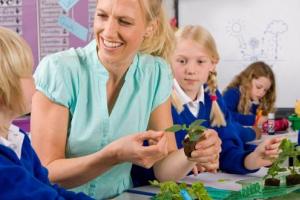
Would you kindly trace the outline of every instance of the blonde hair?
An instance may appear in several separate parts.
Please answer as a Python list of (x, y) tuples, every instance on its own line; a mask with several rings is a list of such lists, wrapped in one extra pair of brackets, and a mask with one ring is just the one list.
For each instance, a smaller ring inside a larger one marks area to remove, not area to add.
[(142, 43), (140, 48), (140, 52), (150, 54), (155, 56), (159, 56), (169, 61), (170, 55), (172, 53), (174, 45), (173, 46), (174, 37), (174, 33), (168, 21), (162, 4), (162, 0), (139, 0), (141, 6), (145, 13), (146, 23), (154, 22), (156, 26), (154, 28), (153, 33), (151, 37), (146, 37)]
[[(215, 65), (219, 62), (219, 56), (214, 38), (212, 36), (206, 29), (201, 26), (196, 26), (188, 25), (183, 28), (179, 29), (175, 34), (177, 42), (181, 39), (190, 39), (197, 43), (204, 48), (210, 59)], [(217, 84), (217, 80), (216, 75), (218, 74), (214, 71), (215, 72), (210, 72), (207, 82), (207, 88), (206, 88), (209, 92), (209, 93), (213, 100), (212, 101), (212, 106), (210, 115), (211, 125), (211, 126), (215, 126), (219, 127), (222, 126), (226, 126), (226, 121), (224, 115), (219, 106), (215, 98), (216, 98)], [(178, 104), (178, 101), (175, 97), (175, 104), (179, 105)], [(174, 95), (171, 96), (174, 97)]]
[(270, 112), (274, 112), (274, 109), (276, 97), (276, 88), (275, 77), (273, 72), (270, 66), (265, 63), (261, 61), (259, 61), (251, 64), (233, 79), (230, 83), (226, 88), (224, 92), (228, 89), (233, 88), (240, 88), (240, 100), (238, 106), (238, 112), (245, 114), (249, 114), (250, 112), (251, 103), (250, 99), (251, 99), (252, 80), (257, 79), (261, 77), (265, 77), (269, 79), (271, 83), (271, 86), (267, 92), (261, 100), (259, 105), (258, 110), (262, 110), (262, 114), (265, 115)]
[(33, 59), (30, 47), (18, 34), (13, 31), (6, 28), (0, 27), (0, 84), (0, 106), (3, 106), (16, 113), (21, 114), (25, 112), (25, 107), (23, 99), (23, 95), (20, 83), (20, 78), (25, 77), (31, 77), (32, 75)]

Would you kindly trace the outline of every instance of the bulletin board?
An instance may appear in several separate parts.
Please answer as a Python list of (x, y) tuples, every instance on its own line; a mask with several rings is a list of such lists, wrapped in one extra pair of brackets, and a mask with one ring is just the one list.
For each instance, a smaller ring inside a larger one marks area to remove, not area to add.
[(204, 26), (215, 38), (221, 59), (217, 67), (219, 84), (221, 90), (232, 80), (232, 78), (252, 62), (261, 60), (271, 65), (276, 77), (277, 91), (277, 97), (276, 106), (285, 108), (294, 107), (296, 99), (300, 99), (300, 58), (299, 54), (300, 50), (300, 23), (299, 25), (300, 14), (299, 10), (300, 4), (299, 0), (233, 0), (179, 0), (179, 26), (191, 24), (198, 24)]
[[(74, 47), (85, 46), (93, 37), (93, 26), (94, 14), (96, 6), (96, 0), (0, 0), (0, 25), (11, 29), (19, 33), (28, 42), (32, 49), (34, 56), (35, 67), (41, 59), (46, 55)], [(169, 19), (176, 23), (175, 26), (177, 25), (177, 12), (178, 0), (163, 0)]]
[(83, 46), (89, 42), (92, 38), (92, 31), (93, 21), (96, 4), (96, 0), (0, 0), (0, 25), (11, 29), (17, 32), (28, 42), (32, 49), (34, 55), (35, 67), (41, 59), (46, 55), (73, 47)]

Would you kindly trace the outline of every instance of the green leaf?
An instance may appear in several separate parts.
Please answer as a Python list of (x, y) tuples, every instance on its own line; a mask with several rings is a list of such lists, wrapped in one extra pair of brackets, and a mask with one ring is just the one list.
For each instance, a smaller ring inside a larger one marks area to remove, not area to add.
[(192, 129), (192, 128), (200, 125), (205, 121), (207, 120), (200, 119), (198, 120), (196, 120), (190, 124), (189, 128)]
[(184, 128), (180, 125), (177, 124), (173, 125), (173, 126), (166, 129), (165, 131), (170, 132), (174, 132), (174, 133), (183, 129)]

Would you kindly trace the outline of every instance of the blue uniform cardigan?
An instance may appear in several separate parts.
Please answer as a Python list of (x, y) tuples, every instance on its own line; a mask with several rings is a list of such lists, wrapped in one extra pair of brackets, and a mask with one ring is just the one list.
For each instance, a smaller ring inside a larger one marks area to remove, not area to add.
[(239, 88), (229, 88), (224, 92), (223, 97), (225, 104), (226, 105), (234, 120), (245, 126), (253, 126), (255, 123), (256, 113), (258, 106), (257, 104), (252, 104), (250, 110), (250, 114), (243, 114), (239, 113), (238, 109), (238, 105), (240, 100), (240, 96), (241, 94)]
[(49, 200), (61, 200), (65, 199), (82, 200), (88, 200), (93, 199), (82, 193), (76, 193), (68, 191), (62, 188), (57, 185), (52, 185), (48, 178), (48, 173), (47, 169), (42, 166), (36, 154), (31, 146), (30, 141), (27, 135), (20, 131), (20, 133), (25, 135), (22, 148), (21, 159), (19, 159), (15, 152), (9, 148), (5, 146), (0, 144), (0, 199), (15, 199), (13, 200), (33, 199), (40, 200), (38, 199)]

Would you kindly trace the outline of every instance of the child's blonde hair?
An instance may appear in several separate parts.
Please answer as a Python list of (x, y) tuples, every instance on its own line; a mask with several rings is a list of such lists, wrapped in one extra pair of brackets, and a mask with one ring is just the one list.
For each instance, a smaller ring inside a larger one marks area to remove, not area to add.
[[(177, 42), (181, 39), (190, 39), (197, 43), (204, 48), (210, 59), (216, 65), (219, 61), (219, 56), (214, 38), (212, 36), (206, 29), (201, 26), (196, 26), (188, 25), (183, 28), (179, 29), (175, 34)], [(207, 90), (208, 90), (212, 100), (212, 106), (210, 115), (211, 125), (212, 126), (218, 126), (216, 127), (224, 126), (226, 125), (226, 121), (224, 115), (219, 106), (217, 102), (216, 96), (217, 86), (217, 80), (216, 75), (217, 75), (216, 71), (212, 71), (214, 72), (210, 72), (207, 82)], [(175, 108), (177, 103), (178, 106), (178, 98), (176, 98), (173, 94), (172, 96), (173, 98), (172, 103), (173, 101)]]
[(147, 53), (156, 56), (160, 56), (169, 61), (170, 54), (173, 50), (174, 33), (167, 19), (163, 6), (162, 0), (139, 0), (141, 6), (145, 13), (146, 23), (149, 23), (153, 21), (157, 24), (154, 28), (152, 37), (146, 37), (141, 45), (140, 50), (143, 53)]
[(15, 113), (23, 114), (26, 108), (25, 107), (23, 99), (23, 95), (20, 83), (20, 78), (31, 77), (32, 75), (33, 59), (30, 47), (18, 34), (13, 31), (6, 28), (0, 27), (0, 90), (0, 107), (4, 107), (7, 108)]
[(258, 110), (262, 110), (262, 115), (266, 115), (270, 112), (274, 112), (274, 108), (276, 97), (276, 90), (275, 77), (273, 72), (270, 66), (265, 63), (261, 61), (259, 61), (251, 64), (239, 74), (234, 78), (226, 88), (225, 91), (230, 88), (240, 88), (240, 99), (238, 107), (238, 112), (245, 114), (250, 114), (251, 100), (250, 102), (251, 95), (252, 83), (251, 83), (253, 79), (257, 79), (261, 77), (265, 77), (269, 79), (271, 83), (271, 86), (265, 95), (261, 100), (259, 105)]

